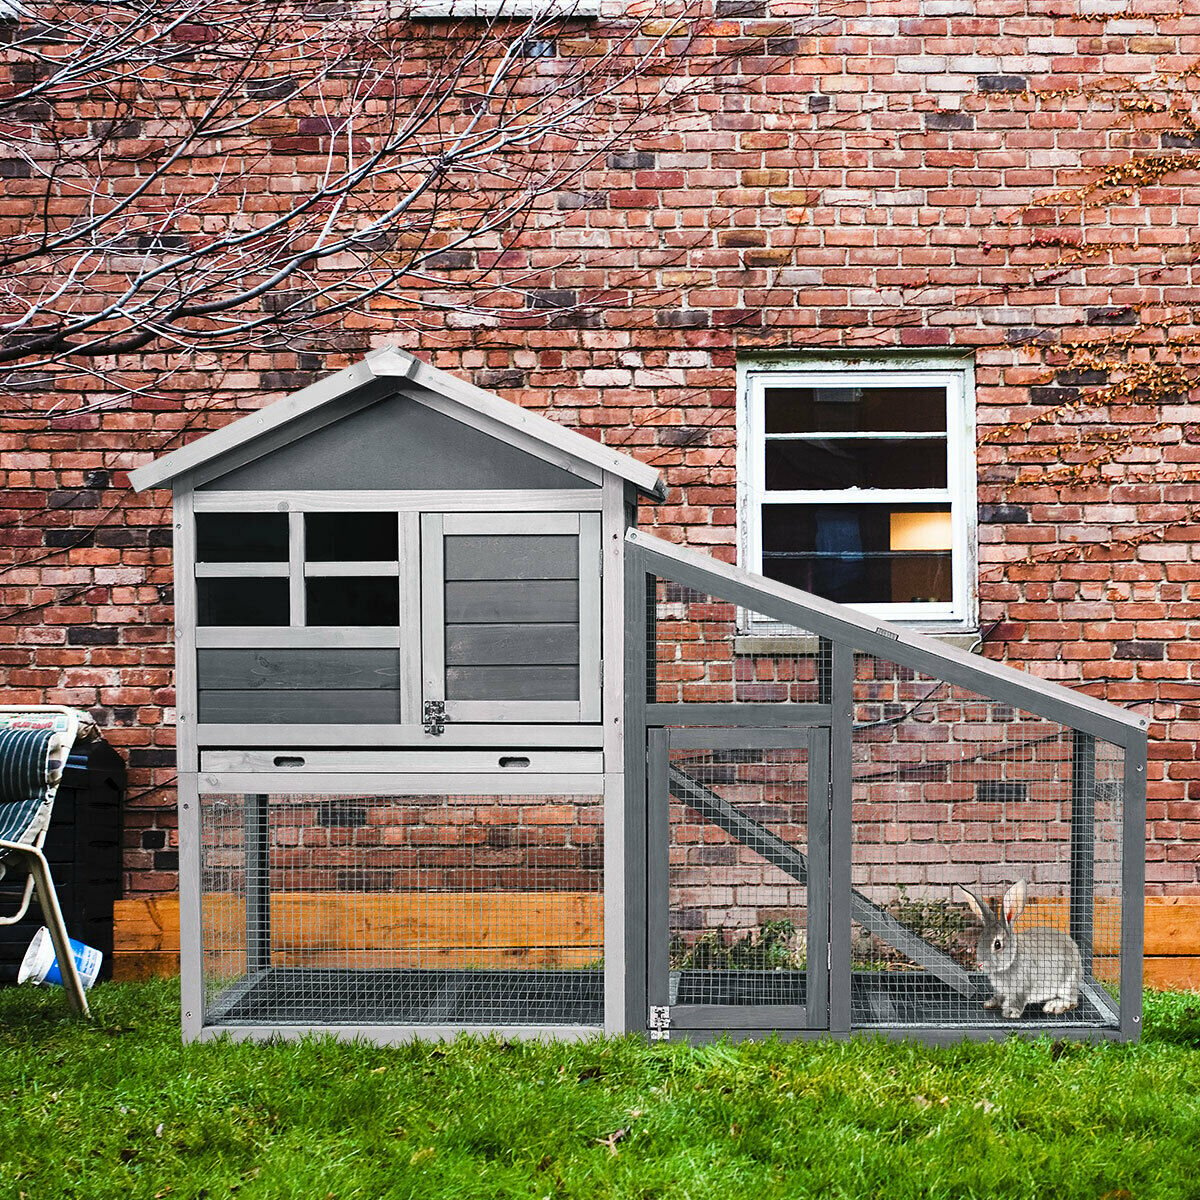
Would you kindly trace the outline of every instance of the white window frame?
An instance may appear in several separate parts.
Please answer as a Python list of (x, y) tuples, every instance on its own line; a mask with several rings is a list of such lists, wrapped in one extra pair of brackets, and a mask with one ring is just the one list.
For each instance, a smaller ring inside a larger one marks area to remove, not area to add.
[[(898, 604), (878, 603), (851, 605), (856, 611), (933, 633), (964, 633), (977, 630), (977, 527), (974, 376), (972, 363), (961, 360), (908, 357), (891, 359), (806, 358), (802, 360), (750, 359), (738, 363), (737, 517), (739, 563), (747, 569), (762, 574), (761, 512), (764, 503), (949, 503), (951, 510), (952, 601), (945, 603)], [(943, 489), (820, 489), (769, 493), (765, 483), (765, 392), (768, 387), (835, 387), (897, 385), (946, 388), (948, 485)], [(744, 613), (743, 632), (764, 635), (797, 633), (795, 629)]]

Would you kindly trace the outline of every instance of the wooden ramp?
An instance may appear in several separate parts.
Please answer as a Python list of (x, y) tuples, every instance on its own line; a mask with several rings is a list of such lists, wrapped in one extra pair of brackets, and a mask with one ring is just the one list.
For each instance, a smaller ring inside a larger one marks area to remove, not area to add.
[[(808, 868), (806, 856), (679, 768), (672, 766), (669, 770), (669, 789), (672, 794), (736, 840), (761, 856), (800, 883), (807, 884)], [(975, 997), (977, 989), (968, 972), (942, 951), (920, 937), (857, 891), (852, 891), (851, 916), (873, 935), (902, 954), (915, 965), (921, 967), (962, 996)]]

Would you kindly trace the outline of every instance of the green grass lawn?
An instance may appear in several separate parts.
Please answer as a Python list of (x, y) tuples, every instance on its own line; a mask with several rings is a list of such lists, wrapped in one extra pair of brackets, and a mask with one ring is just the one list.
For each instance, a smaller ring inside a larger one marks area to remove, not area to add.
[(69, 1018), (61, 991), (0, 990), (0, 1196), (5, 1200), (222, 1197), (319, 1200), (356, 1198), (659, 1197), (683, 1200), (791, 1197), (1021, 1197), (1117, 1200), (1200, 1196), (1200, 995), (1150, 995), (1144, 1040), (1135, 1046), (1013, 1041), (935, 1049), (870, 1041), (650, 1047), (633, 1038), (562, 1045), (476, 1040), (382, 1048), (323, 1040), (271, 1044), (180, 1045), (175, 983), (100, 986), (93, 992), (94, 1025)]

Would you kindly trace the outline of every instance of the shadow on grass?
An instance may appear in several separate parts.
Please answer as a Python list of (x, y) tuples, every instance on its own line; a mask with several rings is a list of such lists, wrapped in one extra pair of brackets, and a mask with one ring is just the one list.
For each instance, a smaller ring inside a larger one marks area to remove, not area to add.
[(24, 986), (0, 989), (0, 1044), (35, 1046), (67, 1036), (87, 1037), (91, 1035), (110, 1037), (133, 1033), (169, 1034), (179, 1028), (178, 980), (157, 980), (150, 983), (124, 984), (102, 983), (88, 995), (93, 1017), (89, 1020), (73, 1012), (60, 988)]

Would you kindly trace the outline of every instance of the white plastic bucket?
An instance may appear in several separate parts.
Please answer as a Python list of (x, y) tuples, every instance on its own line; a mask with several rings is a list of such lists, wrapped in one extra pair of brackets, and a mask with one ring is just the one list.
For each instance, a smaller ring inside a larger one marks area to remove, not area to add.
[[(27, 950), (18, 973), (18, 983), (51, 984), (62, 986), (63, 982), (49, 930), (43, 926), (35, 934)], [(77, 971), (84, 989), (89, 989), (97, 980), (103, 957), (102, 952), (73, 939), (68, 939)]]

